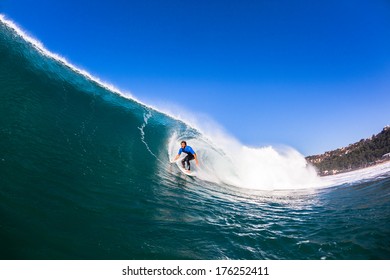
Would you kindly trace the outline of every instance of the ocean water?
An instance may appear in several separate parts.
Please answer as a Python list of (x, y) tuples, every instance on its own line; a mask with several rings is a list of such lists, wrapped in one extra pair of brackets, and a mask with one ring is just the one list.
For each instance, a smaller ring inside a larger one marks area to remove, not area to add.
[[(205, 131), (178, 118), (146, 105), (106, 84), (45, 49), (39, 42), (29, 37), (12, 22), (0, 16), (0, 259), (305, 259), (390, 259), (390, 164), (357, 172), (324, 178), (318, 178), (314, 169), (306, 164), (303, 156), (293, 149), (269, 147), (251, 148), (218, 131)], [(175, 155), (183, 138), (198, 152), (200, 163), (196, 177), (186, 176), (170, 161)]]

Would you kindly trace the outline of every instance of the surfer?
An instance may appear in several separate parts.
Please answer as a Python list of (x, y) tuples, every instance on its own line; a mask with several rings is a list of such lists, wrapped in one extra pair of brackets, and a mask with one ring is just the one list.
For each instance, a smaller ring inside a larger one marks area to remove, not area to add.
[(196, 153), (195, 152), (192, 148), (193, 147), (187, 146), (186, 140), (181, 142), (181, 147), (178, 152), (174, 160), (175, 161), (179, 158), (182, 152), (186, 153), (187, 154), (185, 158), (181, 161), (182, 165), (182, 166), (185, 170), (185, 162), (187, 162), (188, 170), (190, 170), (190, 160), (191, 160), (195, 159), (196, 165), (200, 165), (199, 164)]

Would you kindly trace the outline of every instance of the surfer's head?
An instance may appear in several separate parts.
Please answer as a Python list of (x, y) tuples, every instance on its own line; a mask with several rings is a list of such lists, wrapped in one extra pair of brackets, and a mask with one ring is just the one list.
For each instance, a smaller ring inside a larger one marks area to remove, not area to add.
[(188, 145), (187, 144), (186, 141), (181, 141), (181, 147), (184, 148)]

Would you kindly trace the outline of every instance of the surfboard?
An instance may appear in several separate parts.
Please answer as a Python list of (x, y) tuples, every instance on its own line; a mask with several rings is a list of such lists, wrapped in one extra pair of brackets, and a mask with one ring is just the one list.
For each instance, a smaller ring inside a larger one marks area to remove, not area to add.
[(191, 171), (184, 169), (181, 165), (180, 161), (176, 160), (178, 161), (171, 161), (171, 163), (176, 163), (177, 166), (181, 172), (189, 176), (194, 177), (196, 176), (196, 171), (191, 170)]
[(196, 172), (191, 170), (192, 171), (188, 170), (187, 170), (182, 167), (178, 164), (177, 165), (181, 172), (189, 176), (195, 177), (196, 176)]

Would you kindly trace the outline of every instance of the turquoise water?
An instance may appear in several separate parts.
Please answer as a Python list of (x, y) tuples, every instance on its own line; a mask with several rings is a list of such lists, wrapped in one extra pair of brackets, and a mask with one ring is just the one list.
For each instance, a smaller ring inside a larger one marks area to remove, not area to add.
[[(225, 150), (214, 147), (213, 141), (185, 123), (123, 96), (78, 72), (63, 61), (51, 57), (24, 39), (8, 24), (0, 21), (0, 259), (390, 259), (390, 176), (389, 172), (364, 180), (353, 180), (320, 188), (320, 183), (309, 188), (300, 188), (300, 180), (291, 174), (304, 174), (304, 179), (317, 182), (308, 167), (291, 172), (290, 167), (278, 167), (281, 161), (296, 163), (301, 161), (290, 154), (281, 156), (272, 149), (257, 150), (260, 164), (266, 161), (258, 173), (269, 167), (269, 174), (290, 174), (276, 183), (264, 175), (260, 178), (243, 177), (243, 173), (230, 163), (230, 155)], [(195, 178), (184, 175), (170, 160), (178, 148), (180, 138), (195, 144), (205, 169), (204, 174)], [(229, 163), (218, 169), (220, 161)], [(247, 188), (255, 182), (256, 188)], [(277, 158), (268, 163), (270, 157)]]

